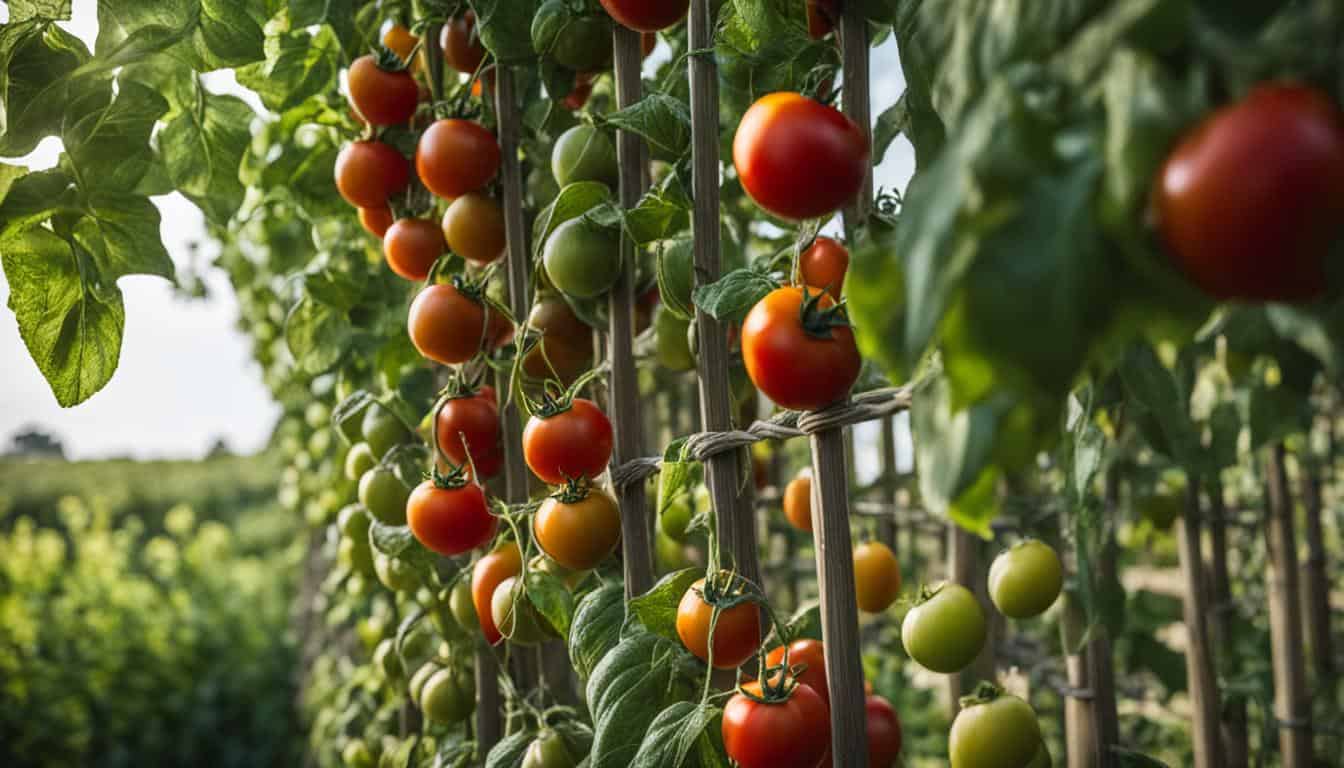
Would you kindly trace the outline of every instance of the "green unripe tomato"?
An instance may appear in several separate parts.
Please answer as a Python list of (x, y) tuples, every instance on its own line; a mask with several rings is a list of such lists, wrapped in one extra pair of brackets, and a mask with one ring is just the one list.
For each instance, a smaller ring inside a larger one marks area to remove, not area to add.
[(470, 579), (462, 578), (455, 581), (448, 599), (449, 609), (453, 617), (460, 626), (469, 633), (480, 631), (480, 624), (472, 597)]
[(405, 677), (405, 669), (401, 659), (396, 651), (394, 638), (384, 638), (375, 648), (373, 656), (373, 665), (382, 672), (385, 678), (390, 681), (399, 681)]
[(691, 566), (692, 562), (687, 555), (683, 545), (659, 531), (655, 532), (655, 554), (656, 560), (662, 570), (669, 571), (677, 570)]
[(1022, 768), (1035, 760), (1042, 745), (1042, 738), (1035, 713), (1025, 701), (1009, 694), (1000, 693), (993, 700), (965, 707), (956, 716), (949, 735), (949, 756), (951, 768)]
[(459, 722), (471, 715), (475, 707), (475, 690), (474, 681), (467, 670), (460, 668), (445, 668), (439, 670), (429, 677), (420, 693), (420, 701), (421, 709), (426, 718), (432, 722), (444, 724)]
[(436, 661), (429, 661), (419, 667), (410, 680), (408, 686), (408, 693), (412, 701), (417, 707), (421, 706), (421, 699), (422, 693), (429, 679), (442, 668)]
[(1032, 761), (1027, 764), (1024, 768), (1052, 768), (1053, 763), (1051, 755), (1043, 740), (1042, 741)]
[(410, 491), (391, 470), (385, 467), (375, 467), (364, 474), (359, 483), (358, 495), (361, 503), (378, 521), (391, 525), (404, 525), (406, 521), (406, 506)]
[(604, 294), (615, 284), (621, 270), (620, 239), (617, 232), (594, 225), (580, 217), (566, 221), (556, 228), (547, 239), (543, 251), (543, 260), (548, 278), (557, 290), (577, 298), (594, 298)]
[(533, 205), (540, 208), (550, 204), (558, 195), (559, 187), (552, 174), (547, 168), (539, 166), (532, 168), (527, 177), (527, 188)]
[(656, 341), (656, 358), (660, 365), (672, 371), (687, 371), (695, 368), (696, 360), (691, 351), (688, 333), (690, 322), (675, 315), (660, 303), (654, 310), (653, 323)]
[(364, 416), (361, 433), (364, 440), (377, 458), (382, 458), (391, 448), (407, 439), (409, 435), (405, 426), (396, 416), (377, 402), (369, 404)]
[(363, 421), (369, 409), (369, 404), (367, 401), (361, 408), (347, 412), (342, 412), (341, 417), (337, 423), (337, 427), (348, 442), (353, 443), (363, 439)]
[(365, 742), (361, 739), (351, 739), (342, 750), (341, 757), (343, 764), (346, 768), (375, 768), (375, 758)]
[(662, 512), (658, 519), (659, 530), (665, 537), (676, 543), (684, 543), (689, 537), (687, 528), (693, 516), (693, 512), (691, 495), (687, 493), (679, 496), (670, 503)]
[(576, 16), (563, 0), (550, 0), (539, 8), (533, 18), (531, 37), (534, 51), (551, 59), (565, 68), (579, 72), (587, 72), (606, 69), (611, 66), (613, 51), (611, 18), (604, 12)]
[(332, 445), (333, 437), (333, 432), (329, 429), (322, 428), (313, 431), (309, 436), (307, 443), (307, 450), (309, 454), (315, 457), (325, 456), (329, 451)]
[(491, 604), (492, 619), (503, 636), (516, 645), (534, 645), (547, 638), (550, 634), (547, 630), (548, 626), (527, 597), (521, 583), (517, 577), (510, 577), (499, 584), (493, 594)]
[(996, 557), (989, 570), (989, 596), (996, 607), (1003, 615), (1017, 619), (1032, 618), (1045, 612), (1054, 602), (1059, 595), (1063, 585), (1063, 569), (1059, 557), (1053, 548), (1043, 542), (1034, 539), (1020, 542)]
[(402, 640), (401, 655), (408, 667), (418, 667), (433, 657), (439, 642), (438, 637), (428, 624), (421, 622), (411, 629)]
[(353, 573), (368, 577), (376, 576), (376, 572), (372, 551), (366, 539), (362, 541), (348, 538), (343, 538), (338, 546), (338, 561)]
[(376, 465), (377, 459), (368, 444), (364, 442), (358, 442), (353, 445), (346, 454), (344, 469), (345, 476), (351, 480), (358, 480), (368, 471)]
[(579, 124), (565, 131), (556, 141), (551, 153), (551, 170), (557, 184), (562, 188), (572, 183), (584, 181), (601, 182), (614, 190), (618, 181), (618, 170), (616, 150), (610, 137), (600, 129), (588, 124)]
[(394, 592), (412, 592), (420, 586), (420, 579), (413, 566), (399, 558), (392, 557), (380, 552), (374, 554), (373, 563), (377, 578), (386, 588)]
[(367, 511), (360, 504), (349, 504), (342, 508), (337, 514), (337, 526), (344, 537), (357, 541), (368, 543), (368, 533), (371, 523), (371, 519)]
[(902, 640), (907, 652), (916, 662), (932, 671), (947, 674), (958, 672), (971, 664), (983, 648), (987, 634), (987, 625), (980, 603), (972, 592), (962, 585), (951, 583), (944, 583), (935, 588), (932, 595), (909, 611), (902, 624)]
[(560, 734), (549, 730), (544, 730), (530, 743), (522, 761), (521, 768), (574, 768), (578, 763), (572, 755)]
[(326, 404), (320, 401), (312, 401), (306, 408), (304, 414), (304, 419), (308, 426), (315, 430), (327, 427), (330, 416), (330, 409)]

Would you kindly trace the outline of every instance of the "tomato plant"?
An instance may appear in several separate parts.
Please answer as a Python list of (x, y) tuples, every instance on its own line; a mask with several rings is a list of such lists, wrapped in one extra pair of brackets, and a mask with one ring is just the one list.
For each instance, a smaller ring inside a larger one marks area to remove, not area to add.
[(358, 493), (360, 502), (377, 520), (390, 525), (399, 525), (406, 523), (407, 503), (410, 491), (394, 473), (390, 468), (376, 467), (366, 472), (360, 480)]
[(581, 124), (568, 129), (557, 138), (551, 156), (551, 169), (556, 182), (561, 187), (580, 181), (593, 181), (600, 182), (614, 189), (617, 185), (618, 176), (616, 151), (613, 142), (603, 131), (591, 125)]
[(544, 246), (543, 259), (548, 278), (558, 291), (577, 298), (592, 298), (602, 295), (614, 285), (619, 276), (621, 267), (619, 234), (580, 218), (565, 221), (551, 233)]
[(843, 399), (858, 378), (861, 360), (850, 329), (840, 308), (824, 293), (813, 293), (807, 288), (785, 287), (770, 292), (753, 307), (743, 322), (741, 336), (743, 358), (751, 381), (762, 393), (781, 406), (798, 410), (815, 410)]
[(606, 415), (591, 400), (576, 398), (570, 404), (551, 413), (539, 413), (531, 417), (524, 429), (522, 440), (524, 457), (529, 468), (542, 481), (552, 485), (562, 485), (571, 480), (595, 478), (605, 472), (611, 457), (614, 437), (612, 426)]
[(1027, 703), (1017, 697), (997, 691), (991, 692), (992, 686), (977, 688), (977, 696), (966, 703), (954, 720), (949, 738), (949, 757), (952, 768), (1007, 768), (1011, 766), (1025, 766), (1035, 758), (1041, 745), (1041, 734), (1035, 713)]
[(505, 581), (518, 575), (522, 569), (521, 553), (516, 543), (508, 542), (482, 558), (474, 566), (471, 583), (472, 602), (482, 631), (488, 644), (495, 645), (501, 640), (502, 634), (494, 618), (492, 607), (496, 589)]
[(475, 688), (474, 681), (463, 669), (450, 667), (437, 670), (425, 681), (420, 695), (421, 709), (427, 720), (437, 723), (455, 723), (465, 719), (475, 710)]
[[(805, 638), (794, 641), (788, 645), (788, 661), (791, 671), (798, 682), (811, 688), (829, 707), (829, 689), (826, 676), (824, 648), (820, 641)], [(784, 661), (785, 646), (777, 646), (766, 655), (767, 666), (780, 666)]]
[[(720, 610), (711, 641), (711, 625), (714, 609), (705, 595), (706, 579), (700, 579), (687, 589), (678, 605), (676, 617), (676, 631), (683, 644), (695, 656), (719, 669), (733, 669), (745, 663), (760, 648), (760, 607), (751, 602), (743, 602)], [(723, 591), (711, 588), (712, 592)]]
[(417, 350), (425, 357), (445, 365), (462, 363), (474, 357), (481, 350), (483, 343), (497, 336), (488, 331), (486, 309), (481, 302), (453, 285), (437, 284), (422, 289), (411, 304), (408, 321), (409, 335)]

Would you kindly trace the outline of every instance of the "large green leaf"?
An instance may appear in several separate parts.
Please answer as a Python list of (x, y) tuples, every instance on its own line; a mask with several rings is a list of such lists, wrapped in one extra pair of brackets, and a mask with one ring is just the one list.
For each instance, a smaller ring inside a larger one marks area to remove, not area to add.
[(300, 368), (311, 374), (324, 373), (336, 365), (348, 350), (354, 335), (354, 330), (349, 318), (345, 313), (305, 295), (291, 310), (285, 320), (285, 337), (290, 350)]
[(14, 23), (34, 18), (49, 20), (69, 20), (71, 16), (71, 0), (10, 0), (9, 5), (9, 23)]
[(127, 63), (150, 53), (166, 51), (201, 72), (242, 65), (264, 58), (262, 25), (267, 20), (266, 3), (261, 0), (157, 0), (151, 3), (140, 0), (100, 0), (98, 4), (99, 30), (95, 48), (100, 57), (115, 55), (115, 59)]
[(531, 24), (538, 7), (538, 0), (469, 0), (478, 20), (476, 27), (479, 31), (482, 44), (500, 63), (513, 64), (529, 61), (535, 58), (531, 37)]
[(74, 229), (75, 238), (91, 254), (103, 281), (111, 282), (129, 274), (153, 274), (172, 280), (175, 274), (174, 267), (160, 238), (160, 215), (157, 207), (145, 197), (113, 192), (109, 193), (97, 191), (86, 199), (87, 214), (78, 221)]
[(521, 764), (528, 747), (536, 735), (534, 731), (528, 730), (520, 730), (504, 738), (493, 747), (486, 756), (484, 764), (485, 768), (518, 768)]
[(581, 679), (586, 679), (599, 662), (618, 642), (625, 615), (623, 584), (609, 583), (597, 588), (580, 599), (575, 609), (568, 637), (569, 653), (572, 665)]
[(245, 102), (232, 96), (210, 94), (202, 88), (195, 108), (184, 110), (164, 126), (159, 136), (159, 149), (169, 176), (177, 190), (194, 202), (212, 223), (224, 225), (242, 203), (245, 191), (239, 179), (239, 165), (250, 141), (249, 126), (254, 114)]
[(679, 637), (676, 626), (676, 621), (679, 604), (686, 592), (695, 581), (703, 577), (703, 569), (688, 568), (665, 575), (647, 592), (630, 600), (629, 610), (650, 632), (660, 635), (672, 641), (677, 641)]
[(299, 105), (317, 95), (334, 90), (341, 60), (340, 42), (330, 27), (323, 27), (313, 34), (304, 29), (283, 32), (267, 37), (265, 43), (265, 60), (236, 69), (237, 80), (258, 94), (267, 108), (279, 112)]
[[(0, 156), (21, 156), (31, 152), (42, 138), (59, 132), (63, 117), (72, 98), (70, 73), (89, 60), (89, 53), (82, 42), (56, 25), (31, 18), (0, 26)], [(111, 95), (110, 86), (102, 80), (105, 101)], [(86, 91), (92, 84), (82, 82), (78, 87)]]
[(647, 141), (654, 155), (669, 160), (676, 160), (688, 151), (690, 143), (690, 111), (687, 105), (674, 97), (663, 93), (655, 92), (622, 109), (606, 115), (605, 120), (617, 128), (637, 133)]
[(20, 335), (60, 405), (67, 407), (83, 402), (105, 385), (118, 365), (125, 316), (120, 291), (113, 285), (99, 291), (83, 278), (75, 246), (43, 227), (29, 227), (0, 238), (0, 258), (10, 290), (9, 306), (17, 318)]
[(928, 376), (917, 390), (912, 408), (912, 425), (922, 500), (931, 511), (945, 513), (966, 530), (986, 538), (991, 535), (989, 524), (996, 514), (995, 486), (1001, 474), (991, 463), (997, 429), (1006, 406), (1003, 396), (959, 410), (952, 409), (950, 387), (944, 376)]
[(148, 143), (156, 121), (169, 109), (166, 100), (151, 88), (132, 81), (121, 81), (115, 98), (106, 107), (67, 116), (62, 131), (62, 137), (71, 167), (82, 189), (108, 192), (133, 190), (156, 160)]
[(657, 715), (651, 723), (634, 759), (630, 764), (630, 768), (681, 768), (685, 766), (697, 766), (707, 768), (711, 765), (727, 765), (726, 759), (707, 765), (700, 759), (701, 753), (696, 748), (699, 741), (707, 740), (706, 730), (722, 713), (716, 705), (682, 701), (673, 703)]
[(594, 723), (594, 738), (589, 768), (628, 768), (638, 751), (649, 726), (662, 711), (675, 702), (689, 700), (695, 688), (683, 670), (694, 669), (698, 666), (681, 644), (651, 633), (640, 632), (623, 640), (604, 656), (589, 678), (586, 688), (586, 698)]

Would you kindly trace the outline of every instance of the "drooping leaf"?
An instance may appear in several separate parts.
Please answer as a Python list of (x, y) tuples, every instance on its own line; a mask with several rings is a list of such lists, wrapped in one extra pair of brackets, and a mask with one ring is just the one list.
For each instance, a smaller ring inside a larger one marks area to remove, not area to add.
[(34, 18), (55, 21), (63, 21), (71, 19), (71, 0), (10, 0), (9, 5), (9, 23), (14, 23)]
[(675, 702), (689, 700), (695, 689), (682, 670), (689, 664), (694, 669), (693, 659), (680, 643), (646, 632), (640, 632), (623, 640), (604, 656), (592, 673), (586, 687), (586, 698), (594, 723), (594, 738), (589, 768), (628, 768), (637, 753), (649, 726), (664, 709)]
[(331, 28), (324, 26), (314, 34), (303, 28), (268, 36), (265, 41), (265, 60), (235, 70), (238, 81), (258, 94), (268, 109), (281, 112), (302, 104), (314, 96), (334, 89), (341, 60), (340, 43)]
[[(71, 73), (90, 59), (84, 43), (58, 26), (33, 18), (24, 21), (14, 20), (0, 27), (0, 156), (13, 157), (25, 155), (32, 151), (43, 137), (58, 134), (67, 106), (73, 101)], [(74, 87), (82, 93), (101, 86), (104, 100), (110, 97), (110, 84), (105, 80), (80, 77)]]
[(633, 760), (630, 764), (631, 768), (679, 768), (699, 765), (695, 749), (697, 741), (703, 736), (707, 727), (721, 714), (721, 710), (713, 704), (700, 704), (688, 701), (673, 703), (657, 715), (651, 723)]
[(501, 64), (515, 64), (532, 60), (536, 57), (531, 38), (531, 24), (538, 7), (538, 0), (470, 0), (477, 19), (476, 29), (480, 30), (481, 43)]
[(688, 568), (665, 575), (647, 592), (631, 599), (629, 606), (629, 613), (635, 617), (651, 632), (662, 636), (674, 642), (679, 640), (676, 627), (676, 619), (679, 604), (686, 592), (696, 580), (703, 577), (703, 569)]
[(67, 117), (62, 130), (62, 138), (70, 163), (83, 186), (96, 188), (99, 192), (129, 191), (135, 188), (155, 161), (148, 140), (158, 118), (168, 110), (168, 102), (154, 90), (138, 83), (126, 81), (119, 83), (118, 92), (110, 104), (103, 108)]
[(344, 355), (355, 332), (347, 315), (306, 295), (290, 311), (285, 321), (285, 337), (292, 355), (303, 370), (313, 374), (325, 372), (335, 366)]
[(169, 176), (177, 190), (197, 205), (211, 222), (224, 226), (242, 203), (245, 191), (239, 179), (239, 165), (250, 141), (249, 127), (254, 114), (244, 101), (232, 96), (210, 94), (203, 91), (197, 108), (184, 110), (163, 128), (159, 136), (159, 149)]
[(174, 267), (161, 240), (159, 210), (147, 198), (124, 194), (95, 192), (86, 202), (88, 215), (81, 217), (74, 227), (75, 239), (90, 253), (98, 269), (100, 280), (109, 283), (129, 274), (153, 274), (172, 280), (176, 277)]
[(653, 154), (666, 160), (676, 160), (688, 151), (690, 143), (690, 114), (688, 106), (672, 96), (659, 92), (652, 92), (637, 102), (604, 116), (607, 123), (621, 129), (637, 133), (647, 141)]
[(578, 603), (575, 609), (568, 637), (569, 653), (572, 665), (581, 679), (586, 679), (600, 661), (617, 643), (625, 616), (624, 595), (623, 586), (619, 583), (609, 583), (601, 586), (585, 595)]
[(527, 574), (525, 582), (526, 591), (528, 598), (538, 611), (558, 634), (565, 637), (569, 632), (575, 609), (573, 597), (562, 581), (551, 574), (533, 570)]
[(693, 293), (695, 306), (721, 321), (740, 322), (751, 308), (767, 294), (778, 286), (776, 280), (769, 274), (754, 266), (749, 266), (728, 272), (713, 283), (697, 287)]
[(164, 0), (148, 3), (137, 0), (100, 0), (98, 7), (99, 32), (95, 48), (100, 58), (116, 54), (123, 63), (160, 51), (169, 51), (199, 72), (243, 65), (263, 58), (263, 35), (261, 26), (266, 20), (266, 4), (261, 0)]

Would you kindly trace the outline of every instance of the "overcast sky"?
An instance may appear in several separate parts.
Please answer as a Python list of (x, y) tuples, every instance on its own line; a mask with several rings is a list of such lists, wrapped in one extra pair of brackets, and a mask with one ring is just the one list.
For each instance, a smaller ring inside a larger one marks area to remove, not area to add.
[[(192, 266), (201, 272), (210, 296), (200, 301), (177, 297), (168, 283), (156, 277), (132, 276), (118, 282), (124, 296), (126, 319), (120, 365), (106, 387), (76, 408), (61, 409), (21, 341), (14, 314), (7, 307), (9, 289), (4, 277), (0, 281), (0, 377), (0, 453), (8, 446), (11, 435), (32, 426), (53, 432), (63, 443), (69, 458), (128, 456), (139, 458), (199, 458), (221, 437), (237, 452), (251, 452), (262, 448), (280, 412), (262, 383), (260, 367), (251, 359), (249, 339), (237, 329), (238, 307), (225, 273), (203, 265), (213, 260), (216, 250), (204, 240), (203, 217), (192, 204), (176, 194), (154, 199), (161, 211), (163, 240), (180, 273)], [(874, 51), (872, 77), (875, 112), (895, 101), (905, 87), (891, 41)], [(903, 189), (914, 169), (910, 145), (899, 139), (877, 170), (876, 185)], [(73, 0), (73, 20), (61, 25), (92, 47), (97, 32), (96, 0)], [(5, 160), (35, 169), (53, 167), (61, 149), (59, 139), (47, 138), (29, 157)], [(244, 94), (228, 72), (209, 75), (206, 83), (211, 90)], [(201, 265), (190, 265), (190, 242), (202, 242)], [(8, 8), (0, 4), (0, 22), (7, 21)], [(868, 475), (871, 468), (861, 465), (861, 474)]]

